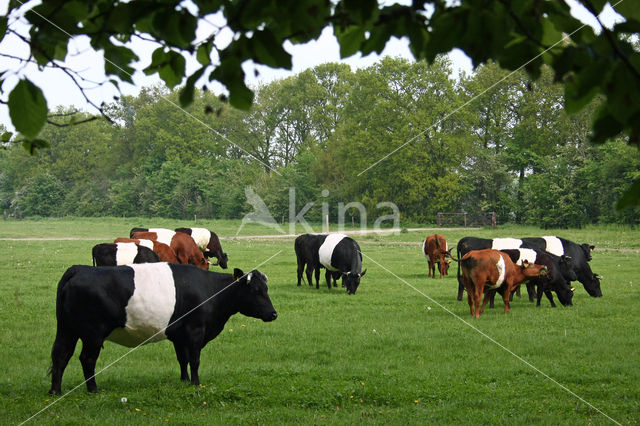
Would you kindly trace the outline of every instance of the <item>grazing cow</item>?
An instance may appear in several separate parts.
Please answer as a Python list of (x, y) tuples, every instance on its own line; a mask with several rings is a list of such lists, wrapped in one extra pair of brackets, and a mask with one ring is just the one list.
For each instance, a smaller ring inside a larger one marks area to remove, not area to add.
[(600, 283), (600, 278), (597, 274), (593, 273), (588, 262), (592, 259), (591, 252), (594, 248), (594, 245), (584, 244), (578, 244), (566, 239), (554, 236), (546, 236), (535, 238), (522, 238), (522, 246), (524, 247), (541, 249), (557, 256), (567, 256), (571, 258), (574, 270), (578, 281), (582, 284), (589, 295), (593, 297), (602, 297), (602, 293)]
[(188, 235), (183, 233), (171, 231), (167, 232), (157, 231), (136, 231), (132, 230), (131, 234), (131, 238), (138, 239), (147, 239), (155, 241), (159, 241), (170, 246), (174, 251), (180, 263), (185, 264), (192, 264), (206, 270), (209, 268), (209, 261), (205, 257), (192, 238)]
[[(536, 287), (537, 299), (536, 306), (540, 306), (540, 302), (542, 297), (543, 291), (549, 301), (552, 307), (556, 307), (551, 291), (555, 292), (560, 302), (564, 306), (572, 306), (573, 289), (569, 283), (576, 280), (576, 273), (573, 271), (571, 258), (567, 256), (556, 256), (543, 250), (535, 249), (519, 248), (521, 249), (507, 249), (502, 251), (507, 254), (516, 265), (522, 265), (525, 260), (531, 263), (547, 266), (547, 271), (546, 276), (542, 277), (532, 278), (526, 282), (530, 300), (533, 301), (534, 289)], [(496, 293), (492, 293), (490, 301), (490, 307), (493, 308), (493, 298)]]
[(533, 264), (525, 260), (522, 265), (516, 265), (507, 254), (497, 250), (486, 249), (482, 250), (473, 250), (465, 254), (462, 258), (461, 263), (463, 283), (468, 295), (468, 302), (470, 309), (470, 314), (478, 319), (489, 299), (483, 296), (488, 290), (497, 289), (503, 297), (505, 314), (509, 312), (509, 301), (512, 290), (524, 280), (546, 274), (546, 266)]
[[(562, 238), (551, 236), (537, 238), (524, 238), (520, 239), (512, 238), (505, 238), (487, 239), (472, 237), (465, 237), (458, 241), (457, 250), (459, 259), (471, 250), (477, 250), (490, 248), (499, 250), (506, 249), (530, 248), (544, 250), (557, 256), (561, 256), (565, 255), (571, 258), (574, 271), (578, 280), (582, 283), (586, 291), (593, 297), (602, 297), (600, 286), (599, 276), (592, 272), (588, 263), (591, 258), (590, 252), (594, 247), (587, 244), (579, 245), (571, 241)], [(462, 296), (463, 288), (459, 264), (458, 271), (458, 280), (459, 284), (458, 293), (458, 300), (462, 300)]]
[(211, 264), (215, 266), (218, 265), (223, 269), (227, 269), (228, 255), (223, 252), (219, 238), (214, 232), (204, 228), (178, 228), (174, 231), (185, 233), (191, 236), (197, 245), (203, 252), (205, 257), (209, 258), (213, 257), (217, 258), (218, 262)]
[(147, 247), (136, 244), (132, 242), (121, 243), (103, 243), (95, 245), (92, 250), (93, 266), (110, 266), (145, 263), (160, 262), (159, 256)]
[(313, 286), (312, 279), (312, 272), (315, 272), (316, 285), (316, 289), (319, 289), (319, 283), (320, 269), (322, 266), (319, 259), (319, 253), (320, 247), (328, 236), (325, 234), (304, 234), (297, 237), (294, 243), (294, 247), (297, 260), (297, 285), (301, 286), (302, 277), (306, 267), (306, 275), (309, 286)]
[[(267, 277), (256, 269), (245, 275), (241, 270), (235, 269), (233, 275), (205, 271), (186, 265), (155, 263), (114, 267), (72, 266), (65, 272), (58, 285), (56, 304), (57, 330), (51, 353), (52, 363), (51, 369), (52, 383), (49, 393), (60, 394), (63, 373), (79, 339), (83, 342), (80, 358), (88, 392), (96, 392), (95, 365), (105, 339), (130, 347), (167, 339), (173, 343), (181, 371), (181, 380), (190, 381), (195, 385), (199, 384), (198, 370), (202, 348), (222, 331), (229, 318), (237, 313), (267, 321), (276, 320), (277, 314), (267, 293)], [(189, 379), (188, 365), (192, 374)]]
[(441, 279), (448, 274), (449, 265), (450, 261), (446, 259), (446, 256), (452, 257), (448, 250), (448, 246), (445, 237), (438, 234), (426, 236), (422, 249), (423, 253), (428, 260), (428, 276), (435, 278), (435, 272), (436, 258), (438, 259), (437, 264)]
[(126, 242), (133, 242), (140, 245), (147, 247), (153, 250), (158, 256), (162, 262), (166, 262), (178, 264), (180, 262), (177, 257), (174, 250), (169, 246), (165, 244), (158, 241), (143, 239), (122, 238), (118, 238), (114, 240), (115, 243)]
[(359, 246), (355, 240), (343, 234), (328, 234), (319, 249), (318, 255), (320, 264), (327, 269), (325, 277), (329, 288), (331, 288), (331, 279), (333, 276), (334, 282), (341, 274), (343, 286), (346, 287), (348, 294), (355, 294), (360, 282), (361, 277), (365, 276), (366, 270), (361, 271), (362, 265), (362, 255)]

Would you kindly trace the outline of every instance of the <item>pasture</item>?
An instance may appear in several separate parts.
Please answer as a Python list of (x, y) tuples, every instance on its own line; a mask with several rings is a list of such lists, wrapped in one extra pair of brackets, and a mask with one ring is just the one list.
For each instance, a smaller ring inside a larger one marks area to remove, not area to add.
[[(455, 263), (444, 280), (426, 278), (427, 262), (419, 250), (427, 231), (412, 231), (386, 236), (354, 236), (364, 252), (363, 267), (369, 269), (355, 296), (347, 296), (343, 288), (327, 289), (322, 273), (320, 290), (296, 284), (296, 264), (292, 239), (223, 239), (222, 244), (231, 265), (247, 272), (257, 266), (269, 276), (269, 293), (280, 318), (269, 324), (237, 314), (227, 324), (224, 331), (204, 348), (201, 359), (199, 388), (179, 381), (179, 366), (169, 341), (146, 345), (129, 353), (130, 349), (106, 341), (96, 370), (114, 364), (97, 375), (99, 394), (87, 394), (78, 358), (79, 345), (63, 377), (63, 394), (81, 385), (63, 398), (48, 396), (50, 352), (55, 332), (55, 286), (68, 265), (91, 263), (91, 246), (128, 233), (132, 225), (193, 226), (193, 222), (135, 219), (65, 219), (0, 223), (0, 238), (48, 238), (52, 240), (0, 241), (0, 347), (0, 400), (3, 423), (17, 424), (33, 418), (33, 424), (130, 424), (134, 423), (203, 424), (343, 424), (491, 423), (514, 424), (638, 424), (640, 417), (640, 318), (637, 312), (640, 281), (636, 270), (640, 260), (638, 230), (622, 227), (545, 231), (533, 228), (509, 227), (490, 229), (442, 231), (451, 245), (466, 234), (484, 237), (556, 235), (597, 245), (590, 267), (602, 277), (603, 298), (591, 298), (577, 281), (573, 307), (551, 309), (545, 297), (540, 308), (522, 298), (513, 300), (511, 313), (505, 316), (500, 299), (476, 321), (469, 315), (468, 304), (456, 301)], [(195, 226), (209, 227), (221, 237), (234, 236), (238, 221), (199, 221)], [(242, 234), (273, 233), (269, 229), (250, 224)], [(55, 240), (68, 237), (87, 238), (82, 240)]]

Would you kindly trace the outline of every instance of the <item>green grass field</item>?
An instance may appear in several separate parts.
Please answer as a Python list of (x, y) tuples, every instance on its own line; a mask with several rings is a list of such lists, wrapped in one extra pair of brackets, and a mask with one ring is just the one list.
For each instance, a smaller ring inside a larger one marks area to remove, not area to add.
[[(441, 231), (453, 245), (461, 236), (528, 236), (554, 234), (597, 246), (591, 266), (602, 278), (603, 298), (592, 299), (577, 282), (573, 307), (551, 309), (546, 298), (539, 309), (523, 298), (514, 300), (511, 313), (505, 316), (501, 301), (475, 321), (469, 314), (467, 303), (455, 301), (457, 286), (455, 271), (443, 280), (426, 278), (426, 259), (420, 254), (420, 244), (427, 232), (407, 232), (389, 236), (371, 235), (356, 237), (365, 255), (364, 266), (369, 269), (355, 296), (347, 296), (343, 289), (297, 287), (293, 240), (222, 240), (231, 266), (249, 270), (275, 256), (259, 268), (269, 276), (270, 295), (280, 317), (269, 324), (237, 314), (227, 324), (224, 332), (202, 351), (199, 388), (179, 381), (179, 368), (169, 341), (147, 345), (127, 354), (130, 350), (107, 341), (98, 361), (98, 369), (117, 362), (97, 376), (99, 394), (86, 393), (77, 350), (63, 378), (63, 393), (79, 387), (64, 397), (48, 396), (50, 352), (55, 332), (55, 288), (65, 269), (72, 264), (89, 264), (92, 245), (127, 233), (132, 226), (152, 224), (149, 220), (105, 218), (0, 222), (0, 238), (76, 237), (88, 240), (0, 241), (0, 385), (1, 423), (16, 424), (32, 418), (32, 424), (294, 424), (418, 424), (430, 423), (445, 424), (610, 424), (636, 424), (640, 423), (640, 318), (637, 311), (640, 281), (637, 274), (640, 255), (636, 250), (640, 244), (637, 230), (620, 226), (549, 232), (533, 228), (507, 227), (492, 229)], [(199, 221), (197, 225), (212, 228), (222, 237), (234, 236), (239, 225), (237, 221)], [(153, 220), (152, 226), (193, 226), (187, 221)], [(243, 234), (273, 234), (273, 230), (249, 224)]]

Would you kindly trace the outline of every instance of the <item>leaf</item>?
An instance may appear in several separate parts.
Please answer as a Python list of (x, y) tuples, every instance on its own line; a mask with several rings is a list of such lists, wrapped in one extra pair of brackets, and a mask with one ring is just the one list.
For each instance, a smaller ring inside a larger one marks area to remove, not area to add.
[(591, 136), (591, 141), (598, 144), (606, 142), (610, 138), (617, 136), (623, 130), (623, 126), (609, 111), (606, 104), (603, 104), (597, 112), (592, 126), (593, 132)]
[(197, 49), (196, 54), (196, 58), (201, 65), (205, 66), (211, 64), (211, 55), (212, 47), (211, 43), (207, 43), (200, 45)]
[(12, 132), (6, 131), (8, 132), (4, 132), (0, 137), (0, 140), (3, 142), (9, 142), (13, 134)]
[(2, 39), (6, 33), (7, 28), (7, 24), (8, 20), (7, 16), (0, 16), (0, 40), (2, 40)]
[(622, 195), (618, 201), (616, 205), (616, 210), (622, 210), (626, 208), (636, 206), (640, 206), (640, 180), (636, 180)]
[(46, 120), (47, 110), (47, 103), (40, 88), (36, 86), (27, 79), (22, 79), (11, 92), (8, 99), (9, 111), (12, 123), (17, 130), (28, 138), (32, 139), (36, 137), (42, 128)]
[(264, 30), (255, 32), (249, 42), (252, 48), (254, 55), (254, 59), (258, 62), (274, 68), (282, 68), (291, 69), (292, 66), (291, 55), (284, 50), (282, 46), (282, 43), (278, 42), (272, 32), (268, 30)]
[(340, 46), (340, 54), (341, 58), (345, 58), (350, 56), (358, 52), (362, 43), (365, 41), (365, 36), (364, 32), (362, 28), (358, 26), (349, 26), (346, 30), (342, 31), (337, 31), (336, 35)]
[(617, 3), (612, 7), (619, 13), (623, 16), (628, 19), (632, 19), (640, 21), (640, 10), (636, 2), (626, 0), (624, 1), (618, 1), (613, 3)]
[(37, 149), (47, 148), (51, 145), (48, 142), (42, 139), (27, 139), (22, 142), (22, 147), (23, 145), (24, 149), (28, 151), (30, 155), (34, 155)]
[(195, 89), (195, 84), (204, 72), (206, 67), (203, 66), (188, 77), (184, 88), (180, 92), (179, 97), (179, 101), (182, 107), (187, 107), (193, 102)]

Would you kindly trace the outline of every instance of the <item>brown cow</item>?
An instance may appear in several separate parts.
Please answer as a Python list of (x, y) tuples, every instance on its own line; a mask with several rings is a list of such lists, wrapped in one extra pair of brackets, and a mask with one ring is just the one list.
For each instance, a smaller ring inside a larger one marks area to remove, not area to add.
[(450, 261), (445, 258), (448, 256), (453, 258), (449, 251), (445, 237), (437, 234), (427, 236), (423, 244), (423, 253), (428, 260), (428, 276), (435, 278), (435, 272), (436, 258), (438, 258), (437, 264), (440, 275), (440, 279), (447, 275)]
[(158, 256), (162, 262), (166, 262), (178, 264), (180, 263), (177, 257), (175, 251), (171, 247), (166, 244), (162, 243), (158, 241), (141, 239), (123, 238), (118, 238), (114, 240), (114, 243), (125, 242), (131, 242), (148, 247), (154, 251)]
[[(174, 251), (180, 263), (185, 264), (191, 264), (206, 270), (208, 270), (210, 262), (205, 257), (192, 238), (186, 234), (178, 232), (174, 232), (169, 241), (169, 245)], [(157, 232), (132, 232), (132, 238), (137, 239), (147, 239), (155, 241), (159, 239)]]
[(464, 255), (461, 261), (462, 277), (463, 285), (467, 291), (470, 314), (478, 319), (489, 299), (485, 296), (480, 307), (481, 296), (489, 290), (498, 289), (503, 298), (505, 314), (509, 312), (509, 301), (511, 293), (518, 285), (527, 279), (546, 275), (547, 268), (543, 265), (532, 264), (525, 260), (522, 265), (516, 265), (506, 253), (493, 249), (473, 250)]

